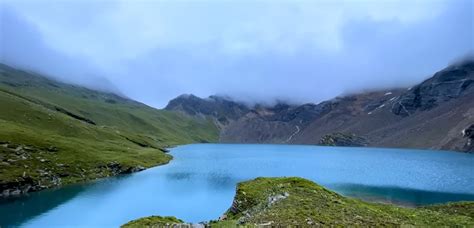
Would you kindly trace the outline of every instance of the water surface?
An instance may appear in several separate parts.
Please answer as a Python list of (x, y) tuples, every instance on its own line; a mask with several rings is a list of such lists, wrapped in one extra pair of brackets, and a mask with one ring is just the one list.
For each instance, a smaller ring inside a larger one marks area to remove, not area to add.
[(109, 178), (92, 183), (69, 186), (54, 190), (49, 190), (31, 194), (27, 197), (0, 202), (0, 226), (21, 225), (27, 227), (116, 227), (130, 220), (149, 215), (172, 215), (189, 222), (197, 222), (216, 219), (230, 207), (234, 196), (236, 183), (257, 177), (296, 176), (307, 178), (347, 196), (412, 205), (419, 205), (464, 200), (474, 200), (474, 155), (461, 153), (419, 150), (352, 148), (275, 145), (197, 144), (182, 146), (172, 149), (173, 160), (170, 164), (146, 170), (142, 172), (119, 177)]

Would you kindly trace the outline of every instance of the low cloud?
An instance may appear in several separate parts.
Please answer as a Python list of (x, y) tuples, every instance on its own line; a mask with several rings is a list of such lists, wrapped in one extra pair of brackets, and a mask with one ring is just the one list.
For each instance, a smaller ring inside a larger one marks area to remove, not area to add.
[(81, 85), (94, 89), (110, 92), (121, 93), (105, 76), (105, 73), (92, 63), (87, 61), (79, 56), (70, 56), (47, 45), (40, 31), (32, 24), (22, 18), (15, 12), (11, 9), (3, 5), (0, 5), (0, 62), (6, 64), (26, 70), (37, 72), (64, 82)]
[[(111, 81), (126, 95), (156, 107), (163, 107), (168, 100), (183, 93), (191, 93), (201, 96), (221, 94), (248, 102), (270, 102), (276, 100), (287, 100), (293, 102), (318, 102), (345, 93), (393, 87), (406, 87), (423, 80), (461, 56), (474, 50), (473, 4), (470, 0), (395, 2), (353, 2), (340, 0), (335, 3), (331, 1), (301, 2), (220, 2), (142, 2), (122, 1), (102, 3), (83, 1), (72, 4), (61, 3), (48, 7), (26, 2), (20, 3), (6, 2), (14, 10), (2, 16), (2, 30), (2, 61), (28, 66), (60, 77), (64, 80), (85, 84), (83, 79), (99, 76)], [(76, 9), (82, 9), (83, 14), (70, 13)], [(63, 13), (51, 14), (53, 8)]]

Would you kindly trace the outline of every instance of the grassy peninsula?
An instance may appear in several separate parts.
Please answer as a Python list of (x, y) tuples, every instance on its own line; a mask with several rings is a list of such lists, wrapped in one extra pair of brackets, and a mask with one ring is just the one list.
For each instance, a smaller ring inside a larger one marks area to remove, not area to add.
[[(288, 178), (258, 178), (238, 184), (232, 206), (221, 218), (221, 220), (211, 221), (205, 225), (213, 227), (252, 226), (276, 226), (281, 227), (294, 226), (298, 227), (317, 226), (360, 226), (364, 227), (371, 226), (419, 226), (423, 227), (456, 226), (474, 226), (474, 202), (460, 202), (413, 208), (404, 208), (392, 205), (365, 202), (360, 200), (344, 197), (304, 178), (290, 177)], [(165, 221), (160, 217), (148, 217), (125, 224), (123, 228), (138, 227), (158, 227), (163, 224), (174, 225), (179, 224), (178, 220)]]

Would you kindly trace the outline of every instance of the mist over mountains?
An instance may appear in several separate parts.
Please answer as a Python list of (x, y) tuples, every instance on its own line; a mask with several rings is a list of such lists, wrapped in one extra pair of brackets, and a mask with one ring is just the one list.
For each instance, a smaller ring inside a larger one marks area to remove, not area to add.
[(447, 67), (421, 83), (405, 88), (373, 91), (342, 96), (316, 104), (312, 103), (297, 105), (282, 102), (272, 105), (260, 105), (248, 106), (224, 97), (214, 96), (204, 99), (191, 95), (182, 95), (170, 101), (165, 109), (184, 113), (188, 115), (204, 119), (212, 119), (220, 131), (220, 142), (237, 143), (313, 144), (340, 146), (360, 146), (438, 149), (474, 152), (474, 136), (471, 132), (474, 128), (474, 58), (465, 60)]
[(406, 87), (421, 82), (435, 72), (473, 50), (472, 1), (422, 1), (408, 5), (399, 2), (391, 4), (368, 2), (341, 7), (337, 4), (329, 2), (314, 3), (309, 2), (269, 4), (265, 3), (241, 4), (236, 2), (222, 3), (188, 4), (177, 2), (54, 2), (46, 4), (5, 1), (0, 4), (1, 10), (1, 62), (46, 74), (66, 82), (84, 85), (91, 88), (112, 91), (121, 91), (124, 95), (156, 107), (164, 107), (169, 100), (183, 93), (191, 93), (203, 97), (215, 94), (228, 95), (234, 99), (248, 103), (274, 103), (279, 100), (295, 103), (319, 102), (341, 95), (373, 90)]
[(474, 0), (384, 0), (243, 1), (189, 0), (0, 0), (0, 227), (29, 226), (33, 227), (94, 226), (148, 227), (333, 226), (474, 226), (474, 23)]

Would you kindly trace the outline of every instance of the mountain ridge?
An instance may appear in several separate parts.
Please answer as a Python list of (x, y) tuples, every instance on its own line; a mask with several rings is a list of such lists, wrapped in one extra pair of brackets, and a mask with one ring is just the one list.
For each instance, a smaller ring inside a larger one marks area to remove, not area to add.
[[(165, 110), (177, 111), (193, 116), (211, 117), (220, 129), (220, 142), (231, 143), (278, 143), (301, 144), (321, 144), (325, 141), (333, 142), (337, 145), (338, 140), (326, 138), (333, 136), (342, 136), (345, 146), (355, 146), (366, 143), (356, 142), (352, 143), (346, 140), (352, 138), (368, 142), (366, 146), (435, 149), (473, 152), (470, 136), (463, 136), (463, 132), (474, 123), (474, 59), (468, 59), (461, 62), (448, 66), (422, 82), (409, 88), (400, 88), (366, 92), (342, 96), (316, 104), (312, 103), (297, 105), (280, 102), (272, 106), (257, 104), (251, 106), (223, 97), (212, 96), (204, 99), (191, 95), (193, 99), (185, 97), (179, 97), (170, 101)], [(193, 112), (188, 111), (189, 107), (193, 107)], [(202, 111), (201, 106), (206, 108)]]

